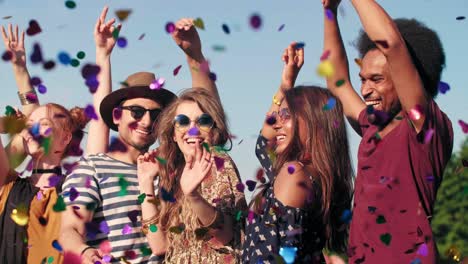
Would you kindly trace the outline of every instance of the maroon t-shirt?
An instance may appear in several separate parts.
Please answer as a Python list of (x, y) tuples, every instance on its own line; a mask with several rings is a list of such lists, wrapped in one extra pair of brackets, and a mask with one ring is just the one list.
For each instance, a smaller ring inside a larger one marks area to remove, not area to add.
[(440, 185), (445, 167), (451, 156), (453, 144), (453, 132), (450, 120), (439, 108), (432, 99), (428, 104), (425, 122), (421, 131), (417, 134), (406, 114), (399, 122), (402, 122), (382, 138), (376, 135), (378, 127), (368, 123), (366, 110), (361, 112), (359, 118), (362, 139), (358, 150), (358, 171), (355, 185), (354, 208), (350, 231), (350, 238), (348, 247), (349, 263), (401, 263), (405, 264), (416, 263), (436, 263), (438, 255), (430, 224), (437, 191)]

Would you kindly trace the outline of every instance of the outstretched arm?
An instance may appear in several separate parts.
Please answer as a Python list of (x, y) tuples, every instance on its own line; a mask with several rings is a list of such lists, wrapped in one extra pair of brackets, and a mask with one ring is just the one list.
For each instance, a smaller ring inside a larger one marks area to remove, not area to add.
[[(304, 63), (304, 51), (303, 47), (299, 48), (296, 48), (297, 42), (292, 42), (285, 50), (282, 56), (282, 61), (285, 62), (282, 74), (282, 78), (280, 86), (273, 98), (272, 103), (268, 112), (267, 116), (271, 115), (274, 111), (278, 111), (280, 103), (284, 100), (284, 93), (294, 87), (295, 82), (300, 70)], [(274, 137), (274, 131), (273, 127), (266, 122), (263, 122), (262, 135), (268, 140), (272, 140)]]
[(397, 27), (392, 19), (378, 3), (373, 0), (351, 0), (358, 14), (365, 30), (370, 39), (374, 42), (379, 50), (385, 55), (396, 91), (403, 110), (407, 112), (413, 109), (421, 108), (420, 113), (422, 117), (416, 120), (411, 120), (417, 132), (421, 130), (425, 120), (425, 110), (428, 103), (428, 96), (425, 92), (421, 78), (415, 66), (412, 61), (409, 51)]
[(200, 38), (194, 24), (193, 19), (187, 18), (183, 18), (176, 22), (175, 26), (176, 26), (172, 36), (177, 45), (185, 52), (189, 69), (192, 77), (192, 87), (204, 89), (210, 93), (220, 102), (219, 94), (214, 80), (210, 79), (210, 71), (209, 66), (202, 52)]
[[(329, 53), (328, 59), (334, 67), (335, 74), (327, 78), (327, 88), (339, 99), (343, 106), (344, 113), (353, 128), (358, 131), (358, 120), (360, 112), (366, 107), (363, 101), (353, 87), (350, 81), (349, 72), (349, 65), (346, 52), (343, 43), (339, 27), (337, 14), (338, 6), (341, 0), (321, 0), (324, 8), (324, 52)], [(327, 9), (335, 16), (331, 19), (326, 16), (325, 13)]]
[(86, 155), (106, 152), (107, 147), (109, 140), (109, 129), (102, 119), (99, 112), (100, 104), (105, 96), (106, 96), (112, 91), (111, 66), (110, 57), (116, 41), (112, 34), (116, 30), (120, 31), (121, 27), (121, 23), (114, 27), (115, 18), (105, 22), (108, 7), (106, 6), (102, 11), (100, 16), (97, 21), (94, 30), (94, 35), (96, 47), (96, 63), (100, 68), (100, 72), (98, 76), (99, 85), (96, 91), (93, 95), (93, 105), (99, 120), (90, 120), (86, 150)]

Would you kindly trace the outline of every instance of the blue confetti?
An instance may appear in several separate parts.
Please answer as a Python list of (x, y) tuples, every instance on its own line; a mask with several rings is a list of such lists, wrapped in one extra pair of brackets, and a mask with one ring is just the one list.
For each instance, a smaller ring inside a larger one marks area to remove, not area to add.
[(222, 28), (225, 34), (230, 34), (230, 30), (227, 24), (222, 24)]
[(296, 42), (295, 48), (298, 49), (304, 48), (305, 44), (304, 42), (298, 42), (297, 44)]
[(324, 111), (330, 110), (334, 108), (336, 104), (336, 99), (332, 97), (328, 99), (327, 104), (323, 106), (323, 110), (326, 110)]
[(61, 246), (57, 240), (54, 240), (52, 243), (52, 245), (57, 251), (62, 252), (63, 250), (62, 246)]
[(450, 88), (449, 84), (444, 82), (440, 81), (438, 86), (438, 90), (443, 94), (445, 94), (448, 90), (449, 92)]
[(352, 213), (351, 211), (347, 209), (348, 210), (344, 210), (342, 214), (340, 220), (341, 218), (341, 221), (347, 224), (349, 224), (352, 218)]
[(279, 254), (284, 260), (287, 264), (294, 263), (295, 257), (296, 259), (297, 247), (283, 247), (279, 249)]
[(63, 64), (64, 65), (69, 65), (71, 61), (71, 58), (68, 53), (64, 52), (60, 52), (58, 55), (58, 58), (59, 62)]

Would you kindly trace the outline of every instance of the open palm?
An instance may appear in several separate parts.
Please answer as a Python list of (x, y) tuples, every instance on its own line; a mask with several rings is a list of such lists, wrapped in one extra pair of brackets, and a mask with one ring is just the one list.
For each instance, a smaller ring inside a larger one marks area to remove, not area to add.
[(2, 34), (2, 38), (7, 51), (11, 52), (12, 58), (11, 60), (13, 64), (22, 67), (26, 67), (26, 56), (25, 52), (24, 43), (25, 32), (23, 31), (21, 32), (21, 36), (19, 36), (19, 29), (17, 24), (14, 32), (13, 32), (11, 23), (8, 26), (8, 35), (6, 32), (4, 27), (1, 28)]
[(101, 14), (96, 23), (94, 32), (94, 36), (96, 45), (96, 49), (102, 50), (107, 55), (111, 53), (116, 43), (116, 39), (114, 36), (116, 30), (119, 32), (121, 28), (121, 23), (114, 27), (115, 20), (114, 18), (106, 22), (105, 21), (108, 10), (108, 7), (106, 6), (101, 13)]
[(157, 155), (157, 150), (153, 150), (148, 152), (143, 155), (140, 155), (137, 159), (137, 172), (138, 178), (140, 182), (153, 182), (155, 177), (157, 176), (160, 170), (159, 163), (156, 159)]
[(186, 162), (186, 164), (180, 180), (180, 185), (182, 190), (185, 195), (193, 195), (198, 187), (206, 176), (210, 175), (213, 162), (210, 153), (204, 149), (204, 147), (202, 151), (200, 146), (197, 146), (194, 155), (190, 156)]
[(202, 52), (201, 51), (201, 43), (200, 38), (193, 22), (193, 19), (183, 18), (176, 22), (174, 31), (172, 34), (172, 36), (177, 45), (189, 56), (193, 58), (197, 58), (201, 56)]

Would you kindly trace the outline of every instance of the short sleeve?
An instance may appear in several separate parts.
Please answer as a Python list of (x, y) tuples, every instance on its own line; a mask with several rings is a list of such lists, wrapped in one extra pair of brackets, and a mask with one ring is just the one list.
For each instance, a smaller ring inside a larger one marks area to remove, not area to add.
[(102, 201), (100, 194), (99, 187), (96, 178), (96, 172), (95, 167), (92, 161), (83, 157), (79, 162), (77, 166), (66, 178), (62, 187), (64, 200), (67, 205), (83, 205), (85, 206), (94, 203), (96, 207), (100, 206)]

